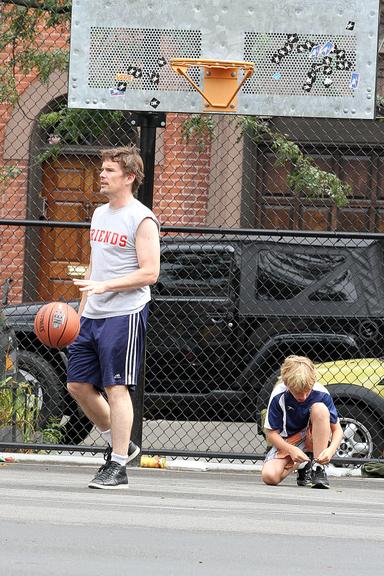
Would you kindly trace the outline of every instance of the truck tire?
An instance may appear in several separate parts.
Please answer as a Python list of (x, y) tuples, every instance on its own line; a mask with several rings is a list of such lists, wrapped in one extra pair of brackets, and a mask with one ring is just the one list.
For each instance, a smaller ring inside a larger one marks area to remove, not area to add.
[(29, 385), (31, 392), (37, 398), (39, 409), (36, 426), (41, 429), (45, 427), (51, 418), (59, 419), (63, 416), (64, 400), (64, 392), (62, 384), (59, 377), (52, 366), (41, 355), (19, 348), (18, 355), (19, 380)]
[(340, 422), (344, 432), (344, 437), (339, 448), (335, 454), (335, 457), (342, 458), (361, 458), (365, 459), (382, 457), (384, 448), (384, 436), (383, 429), (377, 416), (368, 406), (361, 406), (357, 404), (345, 403), (334, 396), (334, 402), (339, 414)]

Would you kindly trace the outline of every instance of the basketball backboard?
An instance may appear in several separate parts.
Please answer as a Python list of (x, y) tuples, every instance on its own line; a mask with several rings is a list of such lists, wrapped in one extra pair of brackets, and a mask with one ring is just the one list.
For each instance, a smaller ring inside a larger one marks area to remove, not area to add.
[[(298, 116), (315, 117), (374, 118), (375, 108), (377, 56), (380, 0), (276, 0), (238, 0), (232, 3), (227, 0), (200, 1), (167, 0), (160, 3), (150, 0), (73, 0), (69, 86), (69, 107), (124, 110), (198, 113), (211, 111), (268, 116)], [(253, 65), (253, 74), (244, 79), (245, 70), (240, 67), (236, 72), (236, 82), (243, 82), (236, 96), (236, 108), (211, 107), (196, 87), (204, 94), (209, 70), (200, 62), (208, 59), (212, 61), (241, 62)], [(185, 62), (183, 76), (175, 63)]]

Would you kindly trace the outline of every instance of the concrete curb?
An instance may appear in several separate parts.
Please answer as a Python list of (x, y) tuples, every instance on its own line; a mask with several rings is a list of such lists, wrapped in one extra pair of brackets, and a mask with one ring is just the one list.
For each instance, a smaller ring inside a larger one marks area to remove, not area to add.
[[(246, 472), (261, 472), (262, 466), (262, 462), (254, 464), (218, 463), (205, 462), (193, 461), (195, 462), (190, 462), (182, 460), (175, 460), (166, 464), (166, 469), (182, 470), (215, 471), (230, 471), (235, 472), (239, 471)], [(360, 468), (340, 468), (330, 465), (327, 468), (327, 476), (342, 477), (361, 476)]]
[[(165, 469), (169, 470), (192, 471), (244, 472), (260, 472), (262, 467), (262, 461), (255, 464), (241, 464), (221, 462), (207, 462), (203, 460), (191, 460), (177, 459), (173, 460), (167, 459)], [(67, 464), (76, 465), (99, 466), (105, 461), (102, 456), (86, 456), (66, 455), (44, 454), (4, 453), (0, 453), (0, 456), (9, 457), (13, 458), (15, 463), (20, 462), (40, 463), (49, 464)], [(328, 476), (341, 477), (361, 476), (361, 472), (360, 468), (341, 468), (330, 465), (326, 468)]]
[(42, 454), (6, 453), (0, 453), (0, 456), (9, 457), (13, 458), (14, 462), (46, 463), (53, 464), (68, 464), (93, 465), (101, 465), (104, 461), (103, 456), (97, 456), (93, 457), (68, 455)]

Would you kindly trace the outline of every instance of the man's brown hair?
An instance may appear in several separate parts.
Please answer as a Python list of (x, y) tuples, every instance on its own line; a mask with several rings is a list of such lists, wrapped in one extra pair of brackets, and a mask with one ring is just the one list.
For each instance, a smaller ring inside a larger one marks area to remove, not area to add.
[(118, 163), (121, 169), (126, 175), (132, 174), (136, 177), (132, 185), (132, 191), (135, 195), (144, 178), (144, 168), (143, 161), (136, 146), (132, 145), (133, 146), (122, 147), (102, 150), (101, 155), (103, 161), (107, 160)]

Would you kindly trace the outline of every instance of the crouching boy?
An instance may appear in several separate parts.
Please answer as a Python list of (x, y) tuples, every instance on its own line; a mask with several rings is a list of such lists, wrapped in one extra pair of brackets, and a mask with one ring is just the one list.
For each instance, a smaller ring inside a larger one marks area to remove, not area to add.
[(324, 386), (316, 382), (317, 377), (315, 366), (308, 358), (300, 356), (288, 356), (281, 367), (281, 380), (272, 391), (267, 410), (265, 422), (266, 441), (273, 446), (267, 454), (262, 471), (262, 480), (268, 485), (277, 485), (294, 470), (298, 469), (297, 485), (315, 488), (330, 488), (324, 465), (330, 462), (341, 442), (343, 435), (336, 409), (330, 394)]

